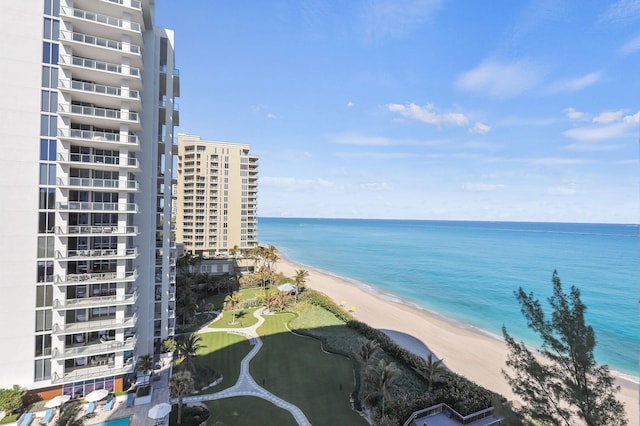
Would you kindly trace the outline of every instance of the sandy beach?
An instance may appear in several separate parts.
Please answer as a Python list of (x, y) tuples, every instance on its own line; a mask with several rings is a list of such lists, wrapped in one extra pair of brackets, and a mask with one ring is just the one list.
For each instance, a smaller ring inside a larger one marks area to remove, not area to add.
[[(357, 319), (386, 332), (400, 344), (409, 350), (422, 355), (431, 351), (438, 358), (443, 360), (447, 367), (479, 384), (503, 395), (509, 399), (516, 399), (501, 372), (507, 357), (507, 348), (502, 340), (473, 328), (459, 324), (434, 314), (383, 298), (371, 293), (352, 283), (306, 266), (298, 265), (289, 260), (281, 259), (275, 267), (287, 276), (295, 276), (295, 270), (302, 269), (309, 271), (306, 285), (327, 295), (339, 304), (344, 301), (347, 307), (354, 306)], [(619, 377), (618, 382), (622, 389), (617, 398), (625, 404), (630, 425), (640, 426), (638, 384)]]

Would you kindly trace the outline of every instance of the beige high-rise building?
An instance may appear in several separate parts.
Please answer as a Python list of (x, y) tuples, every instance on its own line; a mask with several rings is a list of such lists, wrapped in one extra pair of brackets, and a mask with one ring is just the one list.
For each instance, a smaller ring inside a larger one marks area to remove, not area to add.
[(250, 153), (250, 145), (222, 142), (201, 140), (199, 136), (178, 134), (177, 192), (176, 203), (176, 241), (184, 244), (184, 250), (207, 257), (223, 254), (232, 248), (248, 249), (257, 245), (257, 200), (258, 178), (258, 158)]

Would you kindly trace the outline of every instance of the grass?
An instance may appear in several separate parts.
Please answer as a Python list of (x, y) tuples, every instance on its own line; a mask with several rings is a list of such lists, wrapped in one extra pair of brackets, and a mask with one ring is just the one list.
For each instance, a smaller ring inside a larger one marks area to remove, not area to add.
[(232, 324), (233, 318), (233, 313), (229, 311), (223, 311), (221, 318), (210, 324), (209, 324), (208, 328), (216, 329), (221, 328), (241, 328), (251, 326), (257, 323), (258, 319), (252, 314), (259, 308), (258, 307), (251, 308), (240, 310), (235, 311), (236, 319), (236, 324)]
[(0, 424), (2, 424), (15, 423), (19, 417), (21, 415), (17, 414), (12, 414), (14, 415), (7, 416), (0, 420)]
[(351, 360), (344, 357), (323, 352), (319, 340), (289, 333), (285, 326), (287, 322), (295, 317), (292, 313), (265, 316), (265, 322), (258, 330), (265, 344), (250, 364), (251, 375), (260, 384), (264, 383), (264, 387), (285, 400), (297, 405), (305, 414), (313, 425), (364, 425), (368, 424), (351, 407), (349, 398), (353, 387), (353, 370)]
[(207, 401), (206, 404), (212, 416), (206, 424), (214, 426), (217, 422), (221, 422), (226, 425), (268, 425), (291, 426), (298, 425), (291, 413), (274, 405), (267, 401), (260, 398), (252, 397), (237, 397), (220, 400), (212, 401)]
[(196, 378), (198, 381), (198, 388), (210, 384), (213, 380), (212, 370), (214, 369), (220, 372), (223, 376), (223, 381), (214, 387), (207, 389), (201, 393), (210, 393), (217, 392), (232, 386), (238, 379), (240, 371), (240, 361), (250, 352), (251, 348), (248, 340), (242, 336), (234, 334), (222, 332), (208, 333), (198, 334), (201, 338), (201, 344), (205, 347), (198, 352), (198, 356), (195, 361), (197, 370)]

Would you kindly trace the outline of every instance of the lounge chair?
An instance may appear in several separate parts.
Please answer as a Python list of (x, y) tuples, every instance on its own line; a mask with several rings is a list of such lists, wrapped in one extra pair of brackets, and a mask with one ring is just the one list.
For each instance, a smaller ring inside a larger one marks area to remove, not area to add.
[(135, 397), (135, 393), (129, 393), (127, 396), (127, 398), (126, 407), (130, 407), (133, 406)]
[(28, 426), (32, 422), (34, 415), (33, 413), (29, 412), (30, 413), (26, 413), (22, 418), (22, 420), (18, 421), (17, 425), (20, 426)]
[(114, 398), (113, 398), (108, 401), (107, 402), (104, 407), (104, 411), (106, 412), (111, 410), (112, 409), (116, 399)]
[(48, 409), (44, 416), (40, 421), (40, 425), (48, 425), (55, 413), (53, 409)]
[(90, 402), (85, 413), (85, 415), (90, 415), (94, 414), (96, 405), (95, 402)]

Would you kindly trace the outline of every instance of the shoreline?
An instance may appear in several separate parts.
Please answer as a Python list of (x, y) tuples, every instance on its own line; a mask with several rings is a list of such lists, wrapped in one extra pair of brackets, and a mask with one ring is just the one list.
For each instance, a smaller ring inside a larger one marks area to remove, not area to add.
[[(338, 304), (345, 300), (347, 307), (356, 306), (354, 316), (359, 320), (384, 331), (403, 347), (422, 356), (431, 352), (449, 368), (475, 382), (502, 395), (511, 400), (516, 398), (500, 371), (505, 365), (508, 352), (505, 344), (499, 337), (485, 331), (432, 311), (427, 310), (393, 295), (388, 295), (367, 284), (361, 284), (349, 279), (299, 263), (289, 258), (283, 257), (276, 265), (276, 269), (288, 276), (295, 276), (295, 269), (304, 269), (309, 271), (306, 284), (310, 288), (322, 292)], [(618, 399), (624, 403), (630, 425), (640, 425), (639, 394), (639, 385), (631, 378), (611, 371), (621, 389), (617, 395)]]

